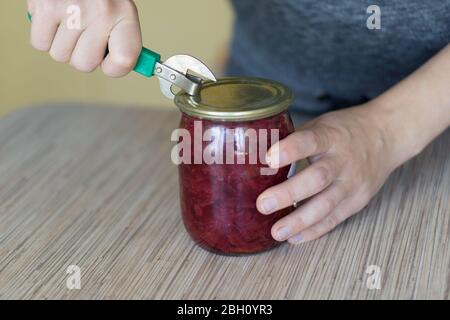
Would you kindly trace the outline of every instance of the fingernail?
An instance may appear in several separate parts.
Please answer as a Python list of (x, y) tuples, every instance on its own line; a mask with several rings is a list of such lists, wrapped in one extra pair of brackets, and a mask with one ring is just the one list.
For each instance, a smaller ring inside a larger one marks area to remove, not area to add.
[(277, 234), (277, 239), (281, 241), (287, 238), (291, 235), (290, 227), (286, 226), (278, 229)]
[(267, 197), (269, 198), (264, 198), (261, 203), (261, 206), (264, 212), (265, 213), (267, 214), (272, 212), (276, 210), (278, 206), (278, 202), (277, 202), (276, 198), (272, 197)]
[(301, 233), (294, 236), (289, 239), (289, 242), (293, 244), (299, 244), (304, 242), (304, 238), (302, 234)]
[(281, 164), (282, 166), (287, 160), (287, 154), (283, 151), (280, 152), (279, 148), (275, 148), (271, 149), (269, 154), (267, 154), (266, 161), (269, 167), (274, 168), (274, 169), (279, 168)]

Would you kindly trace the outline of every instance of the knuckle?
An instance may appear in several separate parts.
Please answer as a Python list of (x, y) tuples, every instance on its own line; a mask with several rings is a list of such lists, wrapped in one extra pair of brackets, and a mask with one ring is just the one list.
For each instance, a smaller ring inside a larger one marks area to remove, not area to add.
[(128, 70), (133, 68), (134, 67), (136, 62), (136, 58), (134, 54), (129, 53), (127, 54), (117, 54), (112, 57), (112, 60), (114, 64), (120, 67)]
[(366, 185), (364, 188), (363, 186), (361, 193), (360, 200), (365, 206), (370, 201), (372, 196), (372, 192), (370, 190)]
[(331, 175), (329, 169), (323, 166), (319, 166), (321, 167), (316, 168), (315, 174), (314, 174), (317, 184), (320, 188), (324, 188), (325, 187), (329, 184)]
[(118, 4), (120, 12), (129, 13), (133, 13), (137, 12), (137, 9), (135, 3), (132, 1), (123, 1)]
[(297, 233), (301, 231), (307, 227), (307, 225), (302, 216), (301, 215), (297, 215), (292, 219), (292, 223), (291, 224), (293, 228), (294, 233)]
[(40, 15), (42, 17), (49, 17), (53, 16), (56, 12), (56, 7), (57, 7), (54, 0), (46, 0), (42, 1), (35, 1), (32, 3), (34, 10), (35, 15), (36, 13)]
[(316, 152), (319, 148), (319, 140), (320, 142), (318, 135), (315, 131), (311, 130), (308, 130), (304, 132), (304, 139), (308, 141), (311, 147), (313, 152)]
[(364, 175), (362, 170), (353, 170), (352, 179), (354, 185), (362, 185), (364, 183), (365, 179)]
[(78, 62), (76, 62), (72, 61), (71, 63), (72, 67), (81, 72), (89, 73), (94, 71), (97, 67), (97, 65), (88, 61)]
[(95, 6), (97, 16), (99, 16), (103, 18), (113, 16), (114, 12), (114, 6), (112, 1), (106, 0), (98, 0), (95, 2), (96, 8)]
[(303, 236), (306, 241), (312, 241), (317, 239), (321, 237), (321, 234), (317, 233), (319, 232), (315, 230), (311, 230), (314, 229), (312, 228), (309, 230), (302, 232)]
[(49, 54), (52, 59), (57, 62), (62, 63), (66, 63), (70, 61), (70, 54), (62, 52), (57, 51), (53, 49), (50, 49)]
[(313, 226), (302, 231), (303, 238), (307, 241), (310, 241), (318, 239), (323, 235), (317, 226)]
[(297, 193), (296, 186), (292, 183), (287, 186), (286, 191), (288, 199), (290, 205), (292, 205), (296, 202), (303, 200), (301, 199), (300, 199)]
[(32, 38), (31, 43), (32, 47), (38, 51), (47, 52), (50, 50), (51, 46), (51, 42), (49, 41), (40, 39)]
[(325, 227), (327, 230), (331, 230), (335, 228), (339, 223), (339, 221), (336, 215), (332, 214), (325, 219)]
[(299, 134), (302, 132), (294, 132), (294, 133), (290, 135), (290, 138), (292, 139), (288, 139), (287, 142), (290, 145), (286, 147), (288, 147), (298, 151), (298, 152), (302, 152), (303, 151), (302, 144), (304, 144), (304, 140), (305, 140), (302, 134)]
[(321, 209), (319, 209), (323, 212), (329, 212), (333, 210), (336, 206), (336, 200), (332, 198), (323, 198), (321, 202)]
[(296, 195), (292, 187), (291, 187), (287, 189), (287, 193), (289, 202), (292, 204), (297, 201), (296, 199)]
[(109, 77), (116, 77), (121, 76), (114, 73), (109, 69), (111, 68), (108, 68), (102, 65), (102, 70), (103, 74)]

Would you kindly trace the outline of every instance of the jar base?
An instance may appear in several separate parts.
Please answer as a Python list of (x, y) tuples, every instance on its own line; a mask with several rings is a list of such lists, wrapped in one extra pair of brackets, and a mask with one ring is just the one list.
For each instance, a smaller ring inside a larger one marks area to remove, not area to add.
[(256, 255), (264, 253), (275, 249), (283, 245), (285, 243), (281, 242), (278, 242), (271, 246), (257, 251), (249, 252), (226, 252), (218, 250), (212, 249), (212, 248), (205, 245), (203, 245), (191, 239), (191, 241), (193, 241), (195, 245), (203, 250), (207, 251), (207, 252), (222, 256), (233, 257), (242, 257)]

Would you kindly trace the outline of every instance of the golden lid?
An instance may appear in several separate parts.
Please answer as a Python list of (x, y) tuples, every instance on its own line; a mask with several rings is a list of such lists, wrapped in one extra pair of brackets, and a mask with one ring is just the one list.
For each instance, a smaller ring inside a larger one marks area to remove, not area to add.
[(277, 82), (258, 78), (229, 77), (220, 79), (216, 82), (205, 82), (198, 96), (190, 96), (184, 92), (178, 93), (175, 98), (175, 104), (179, 107), (182, 112), (195, 118), (206, 119), (230, 121), (255, 120), (269, 117), (280, 113), (288, 109), (293, 100), (293, 93), (285, 86)]

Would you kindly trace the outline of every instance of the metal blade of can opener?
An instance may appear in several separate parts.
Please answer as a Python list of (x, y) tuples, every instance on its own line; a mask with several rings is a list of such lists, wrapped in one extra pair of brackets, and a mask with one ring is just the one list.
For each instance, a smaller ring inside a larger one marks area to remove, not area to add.
[(173, 99), (175, 95), (173, 88), (175, 86), (181, 89), (190, 95), (195, 96), (199, 94), (203, 80), (212, 81), (217, 81), (216, 78), (209, 68), (198, 59), (189, 55), (176, 55), (169, 58), (164, 63), (156, 63), (154, 74), (159, 78), (161, 91), (164, 95), (170, 99)]
[(198, 59), (189, 55), (182, 54), (173, 56), (162, 63), (161, 56), (157, 53), (150, 50), (144, 47), (141, 52), (134, 71), (147, 77), (157, 76), (160, 81), (160, 87), (163, 94), (170, 99), (174, 99), (176, 93), (173, 87), (177, 87), (190, 95), (194, 96), (199, 94), (203, 81), (217, 81), (217, 79), (208, 67)]

